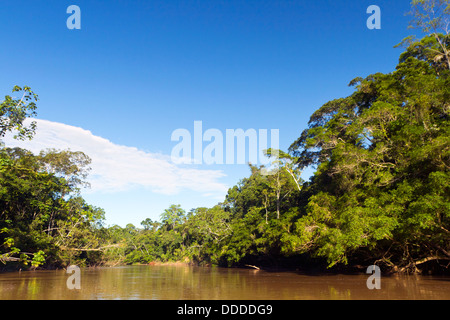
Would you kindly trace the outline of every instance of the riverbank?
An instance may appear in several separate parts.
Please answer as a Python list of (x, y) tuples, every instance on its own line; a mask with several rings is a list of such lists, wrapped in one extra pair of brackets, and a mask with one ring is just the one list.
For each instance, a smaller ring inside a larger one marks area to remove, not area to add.
[[(187, 259), (176, 261), (152, 261), (148, 263), (125, 263), (122, 261), (103, 261), (97, 264), (89, 264), (83, 267), (90, 268), (105, 267), (109, 268), (131, 266), (158, 266), (181, 267), (191, 266), (194, 267), (218, 267), (226, 269), (249, 269), (257, 271), (274, 272), (294, 272), (311, 275), (359, 275), (366, 274), (369, 265), (354, 264), (352, 265), (338, 265), (328, 269), (327, 266), (323, 261), (305, 261), (301, 260), (289, 261), (279, 261), (271, 264), (266, 262), (259, 263), (255, 262), (235, 264), (231, 266), (219, 266), (204, 262), (195, 262)], [(60, 265), (46, 265), (36, 268), (25, 266), (19, 263), (10, 262), (5, 265), (0, 265), (0, 273), (11, 272), (21, 272), (43, 270), (65, 270), (67, 267)], [(404, 275), (409, 273), (403, 272), (399, 272), (398, 268), (387, 268), (384, 266), (380, 266), (381, 274), (385, 276), (398, 275)], [(433, 268), (422, 272), (410, 273), (409, 274), (421, 275), (450, 276), (450, 272), (432, 272)]]

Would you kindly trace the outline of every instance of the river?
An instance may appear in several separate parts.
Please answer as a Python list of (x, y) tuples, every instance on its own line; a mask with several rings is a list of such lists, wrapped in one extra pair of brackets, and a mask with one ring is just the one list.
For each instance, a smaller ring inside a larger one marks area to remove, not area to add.
[(450, 278), (431, 276), (380, 276), (381, 290), (369, 290), (366, 284), (369, 275), (347, 275), (335, 274), (311, 275), (294, 272), (269, 272), (260, 270), (199, 267), (180, 265), (129, 266), (106, 268), (82, 268), (80, 274), (80, 289), (68, 289), (67, 280), (70, 276), (65, 270), (10, 272), (0, 274), (0, 300), (22, 300), (35, 299), (55, 300), (128, 299), (163, 300), (286, 300), (335, 299), (348, 300), (395, 299), (407, 300), (450, 299)]

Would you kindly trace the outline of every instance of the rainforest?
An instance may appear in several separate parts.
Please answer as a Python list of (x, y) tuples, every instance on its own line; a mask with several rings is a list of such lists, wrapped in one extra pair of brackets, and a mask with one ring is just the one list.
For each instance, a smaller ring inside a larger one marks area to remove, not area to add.
[[(105, 226), (105, 210), (88, 204), (81, 195), (81, 189), (86, 187), (91, 160), (88, 155), (78, 151), (46, 149), (37, 154), (23, 149), (2, 146), (0, 150), (0, 269), (63, 268), (73, 264), (79, 266), (141, 264), (176, 261), (201, 265), (341, 270), (364, 270), (370, 265), (379, 265), (384, 272), (403, 273), (449, 273), (450, 258), (450, 34), (439, 29), (449, 12), (448, 4), (441, 19), (428, 20), (418, 14), (413, 22), (427, 33), (420, 38), (409, 37), (400, 44), (402, 51), (395, 69), (388, 73), (376, 73), (351, 80), (352, 94), (326, 103), (313, 113), (306, 129), (299, 128), (299, 136), (286, 151), (267, 149), (266, 154), (278, 153), (277, 161), (266, 167), (249, 164), (249, 174), (229, 190), (223, 201), (212, 207), (200, 207), (187, 211), (176, 203), (162, 212), (158, 221), (146, 219), (139, 225)], [(0, 140), (7, 132), (15, 132), (17, 139), (32, 139), (36, 129), (34, 125), (24, 126), (25, 119), (36, 116), (38, 97), (30, 87), (15, 86), (12, 91), (23, 98), (6, 97), (0, 106)], [(307, 181), (301, 180), (301, 173), (307, 168), (315, 168), (315, 174)], [(412, 1), (415, 6), (423, 5), (424, 1)]]

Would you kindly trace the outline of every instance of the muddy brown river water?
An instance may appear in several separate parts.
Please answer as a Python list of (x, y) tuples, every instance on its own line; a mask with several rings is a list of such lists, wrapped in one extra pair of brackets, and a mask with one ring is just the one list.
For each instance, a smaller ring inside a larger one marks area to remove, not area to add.
[(295, 272), (270, 272), (248, 269), (235, 269), (164, 265), (162, 266), (129, 266), (109, 268), (82, 268), (80, 275), (80, 289), (68, 289), (67, 280), (70, 276), (64, 270), (0, 273), (0, 300), (27, 300), (32, 299), (65, 300), (84, 299), (82, 300), (103, 299), (188, 300), (308, 300), (312, 299), (369, 300), (375, 299), (408, 300), (450, 299), (450, 278), (430, 276), (381, 276), (381, 290), (369, 290), (366, 284), (369, 275), (342, 275), (338, 274), (308, 275)]

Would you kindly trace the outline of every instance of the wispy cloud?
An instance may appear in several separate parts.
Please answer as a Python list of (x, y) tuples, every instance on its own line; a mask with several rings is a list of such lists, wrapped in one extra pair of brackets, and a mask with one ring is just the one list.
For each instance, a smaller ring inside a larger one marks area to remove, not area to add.
[(87, 154), (92, 160), (90, 174), (88, 180), (91, 184), (91, 192), (115, 192), (129, 189), (135, 187), (147, 187), (153, 192), (170, 195), (178, 193), (183, 190), (190, 190), (210, 195), (224, 195), (228, 187), (218, 180), (226, 175), (220, 170), (205, 170), (178, 165), (171, 162), (170, 156), (142, 151), (137, 148), (116, 144), (104, 138), (94, 135), (89, 131), (82, 128), (40, 119), (34, 119), (37, 123), (37, 132), (32, 141), (15, 141), (11, 135), (7, 135), (4, 140), (6, 147), (19, 147), (27, 149), (35, 153), (47, 148), (64, 149), (69, 149), (73, 151), (81, 151)]

